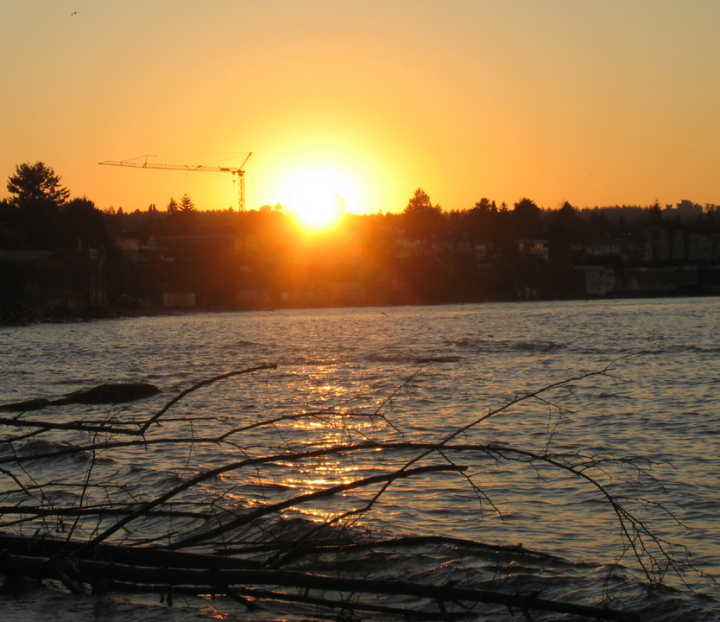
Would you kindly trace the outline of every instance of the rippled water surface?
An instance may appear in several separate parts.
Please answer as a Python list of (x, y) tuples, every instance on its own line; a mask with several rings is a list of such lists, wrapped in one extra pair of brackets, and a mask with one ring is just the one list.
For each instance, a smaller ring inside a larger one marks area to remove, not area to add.
[[(208, 435), (266, 418), (317, 409), (384, 415), (369, 423), (304, 419), (246, 431), (234, 447), (196, 446), (190, 456), (186, 447), (140, 448), (108, 459), (105, 476), (124, 480), (141, 496), (164, 490), (170, 482), (247, 455), (260, 455), (268, 446), (307, 447), (367, 437), (433, 443), (508, 401), (551, 384), (610, 366), (608, 374), (589, 377), (546, 395), (546, 401), (530, 400), (515, 405), (456, 438), (456, 443), (498, 443), (537, 453), (580, 453), (595, 457), (644, 458), (635, 464), (609, 464), (596, 474), (608, 493), (628, 500), (659, 536), (688, 548), (699, 571), (720, 576), (720, 299), (708, 298), (311, 310), (169, 316), (0, 329), (0, 403), (55, 396), (106, 382), (154, 382), (163, 392), (156, 397), (124, 407), (104, 407), (108, 417), (144, 417), (196, 382), (227, 372), (266, 363), (277, 363), (278, 370), (233, 378), (199, 390), (178, 404), (161, 432), (167, 436)], [(717, 620), (719, 591), (691, 569), (683, 576), (692, 594), (671, 573), (665, 578), (674, 590), (648, 593), (641, 571), (624, 550), (617, 519), (601, 492), (577, 478), (550, 467), (535, 468), (487, 454), (455, 455), (449, 459), (468, 466), (475, 489), (457, 473), (410, 479), (391, 487), (374, 510), (354, 527), (392, 536), (415, 534), (445, 535), (500, 544), (517, 544), (562, 558), (554, 561), (486, 559), (467, 550), (428, 547), (397, 562), (398, 577), (441, 584), (453, 579), (463, 583), (496, 578), (507, 591), (535, 586), (547, 596), (598, 604), (610, 593), (616, 604), (643, 612), (647, 620)], [(57, 619), (179, 620), (205, 618), (250, 619), (230, 602), (211, 606), (191, 600), (171, 611), (139, 598), (84, 602), (51, 591), (39, 597), (0, 600), (4, 620), (40, 619), (52, 610)], [(349, 462), (322, 460), (287, 471), (219, 483), (224, 500), (245, 507), (288, 489), (306, 489), (397, 466), (412, 457), (375, 452)], [(340, 500), (297, 507), (284, 520), (314, 521), (338, 511)], [(58, 460), (40, 474), (47, 480), (67, 478), (82, 464)], [(91, 415), (98, 407), (52, 407), (40, 411), (43, 418)], [(276, 610), (253, 619), (294, 619), (294, 611)], [(28, 441), (21, 450), (38, 451), (38, 441)], [(211, 417), (188, 428), (188, 417)], [(168, 530), (161, 521), (147, 530)], [(203, 501), (200, 491), (186, 503)], [(361, 502), (351, 494), (342, 503)]]

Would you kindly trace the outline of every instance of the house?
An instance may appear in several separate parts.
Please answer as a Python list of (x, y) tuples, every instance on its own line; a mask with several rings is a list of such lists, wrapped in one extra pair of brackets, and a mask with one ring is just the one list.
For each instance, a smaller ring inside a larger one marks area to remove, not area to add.
[(622, 247), (619, 241), (609, 239), (595, 239), (585, 244), (585, 254), (590, 257), (599, 257), (620, 256), (622, 252)]
[(540, 259), (546, 261), (549, 259), (549, 243), (547, 239), (522, 239), (513, 241), (513, 246), (521, 256), (531, 258)]
[(575, 269), (584, 273), (584, 294), (589, 297), (604, 296), (615, 293), (616, 287), (616, 275), (615, 270), (601, 266), (577, 266)]
[(624, 271), (630, 292), (637, 293), (660, 294), (670, 294), (696, 291), (699, 283), (697, 266), (686, 266), (680, 267), (673, 267), (651, 268), (649, 267), (629, 268)]

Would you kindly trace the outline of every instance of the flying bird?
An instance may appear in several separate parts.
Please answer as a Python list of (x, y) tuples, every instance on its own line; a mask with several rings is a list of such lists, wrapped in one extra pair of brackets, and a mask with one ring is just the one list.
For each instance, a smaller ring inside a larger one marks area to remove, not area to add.
[(79, 14), (79, 11), (75, 11), (71, 13), (71, 17), (72, 17), (77, 14)]

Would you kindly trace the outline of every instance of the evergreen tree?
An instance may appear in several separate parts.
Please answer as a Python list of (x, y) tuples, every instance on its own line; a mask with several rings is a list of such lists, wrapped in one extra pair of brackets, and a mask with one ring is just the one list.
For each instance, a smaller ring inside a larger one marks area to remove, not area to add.
[(406, 229), (410, 235), (414, 237), (427, 239), (441, 231), (443, 222), (443, 214), (440, 205), (433, 205), (428, 194), (424, 192), (421, 188), (418, 188), (410, 199), (408, 204), (403, 212), (403, 216)]
[(179, 207), (179, 211), (182, 213), (189, 213), (196, 212), (197, 210), (194, 204), (187, 194), (184, 194), (180, 202)]
[(58, 248), (62, 243), (62, 235), (60, 234), (59, 211), (68, 199), (69, 191), (60, 185), (60, 177), (55, 174), (53, 169), (40, 162), (34, 164), (24, 163), (16, 166), (15, 174), (8, 179), (7, 188), (11, 195), (8, 203), (16, 210), (17, 221), (26, 234), (30, 243), (46, 248)]
[(69, 190), (60, 186), (60, 177), (54, 174), (54, 170), (39, 161), (34, 164), (24, 163), (17, 165), (15, 174), (8, 179), (7, 188), (12, 196), (11, 201), (16, 207), (23, 209), (41, 202), (48, 205), (53, 205), (56, 211), (66, 202), (69, 196)]

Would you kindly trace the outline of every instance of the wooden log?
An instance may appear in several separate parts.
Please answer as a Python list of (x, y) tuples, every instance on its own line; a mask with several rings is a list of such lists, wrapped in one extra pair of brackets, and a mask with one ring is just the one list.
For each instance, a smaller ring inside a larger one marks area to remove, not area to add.
[[(357, 594), (401, 595), (446, 602), (463, 601), (504, 606), (510, 609), (544, 611), (574, 615), (599, 620), (609, 620), (613, 622), (639, 622), (639, 617), (636, 613), (539, 598), (535, 595), (509, 594), (495, 591), (449, 585), (440, 586), (399, 581), (342, 578), (291, 571), (257, 570), (205, 570), (174, 568), (127, 566), (115, 563), (79, 560), (72, 564), (81, 581), (120, 581), (145, 585), (166, 584), (175, 586), (214, 585), (221, 586), (244, 585), (258, 585), (291, 587)], [(46, 558), (6, 555), (0, 559), (0, 573), (10, 575), (58, 578), (56, 570), (57, 564)]]
[(43, 557), (70, 557), (83, 560), (100, 560), (138, 566), (162, 566), (201, 569), (253, 569), (262, 567), (259, 561), (226, 556), (184, 552), (148, 547), (134, 547), (105, 544), (88, 547), (84, 542), (42, 538), (24, 538), (16, 536), (0, 535), (0, 549), (17, 556), (26, 557), (38, 556)]

